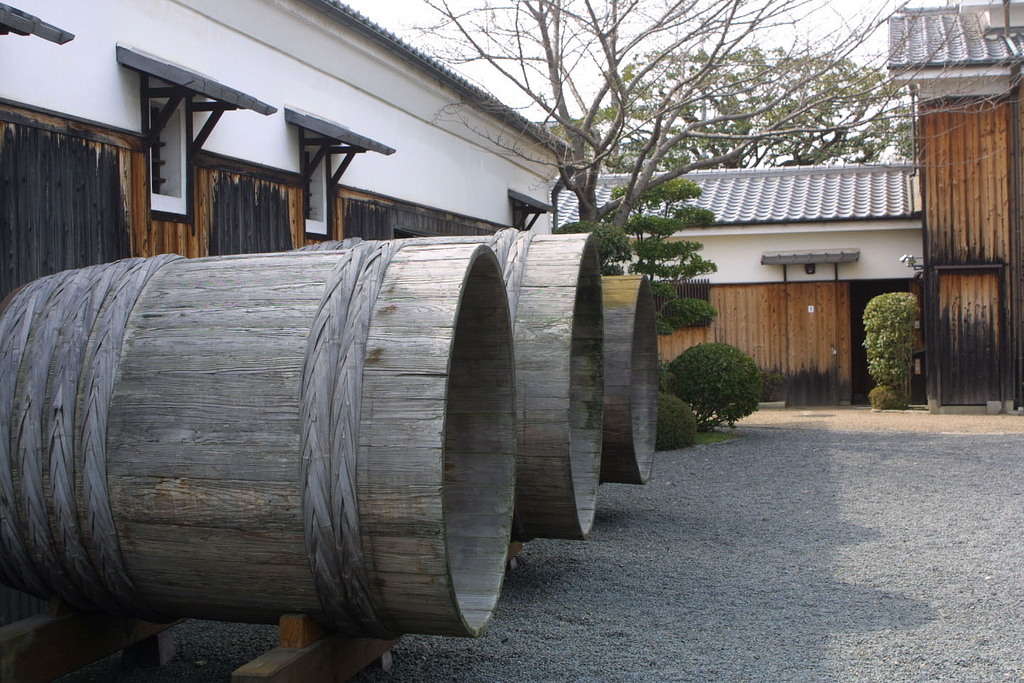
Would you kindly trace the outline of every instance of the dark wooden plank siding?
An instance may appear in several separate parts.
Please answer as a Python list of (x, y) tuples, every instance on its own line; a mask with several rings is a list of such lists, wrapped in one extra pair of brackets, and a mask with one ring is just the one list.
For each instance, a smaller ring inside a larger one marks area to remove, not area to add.
[[(928, 396), (944, 405), (977, 405), (989, 401), (1013, 399), (1015, 382), (1014, 336), (1006, 325), (1014, 319), (1010, 306), (1013, 298), (1000, 289), (1007, 286), (1001, 272), (1008, 265), (1018, 273), (1012, 233), (1012, 106), (1006, 101), (956, 99), (925, 104), (920, 117), (922, 186), (924, 197), (925, 254), (924, 293)], [(978, 271), (950, 270), (977, 265)]]
[(719, 312), (715, 321), (706, 327), (685, 328), (673, 334), (659, 337), (659, 353), (663, 361), (671, 360), (694, 344), (713, 341), (731, 344), (751, 355), (762, 370), (779, 371), (784, 376), (783, 397), (792, 405), (823, 405), (836, 404), (851, 399), (851, 342), (849, 282), (775, 283), (744, 285), (711, 285), (711, 303)]
[(0, 584), (0, 627), (35, 615), (45, 613), (48, 608), (48, 602), (4, 585)]
[(0, 253), (0, 297), (33, 279), (62, 270), (116, 260), (130, 255), (129, 223), (132, 215), (131, 196), (131, 152), (122, 148), (29, 126), (0, 121)]
[(939, 272), (939, 290), (940, 326), (945, 332), (939, 339), (939, 354), (943, 360), (939, 365), (939, 384), (943, 405), (975, 405), (1001, 399), (1002, 322), (999, 271), (981, 272), (954, 272)]
[(368, 240), (385, 240), (392, 239), (394, 235), (392, 215), (393, 211), (391, 207), (381, 205), (371, 201), (349, 199), (343, 203), (345, 211), (343, 221), (345, 237), (358, 237)]
[(229, 172), (209, 171), (210, 185), (208, 192), (212, 192), (210, 215), (212, 221), (209, 230), (209, 255), (221, 255), (285, 251), (294, 248), (290, 216), (290, 189), (273, 182)]
[(1010, 252), (1009, 224), (1010, 216), (1010, 130), (1011, 110), (1009, 104), (1000, 102), (956, 100), (930, 105), (924, 109), (920, 120), (921, 140), (921, 164), (926, 200), (925, 204), (927, 256), (931, 264), (959, 264), (1005, 262)]
[(364, 239), (391, 239), (396, 236), (461, 235), (483, 235), (492, 234), (505, 226), (390, 199), (343, 193), (341, 197), (341, 230), (343, 237), (360, 237)]

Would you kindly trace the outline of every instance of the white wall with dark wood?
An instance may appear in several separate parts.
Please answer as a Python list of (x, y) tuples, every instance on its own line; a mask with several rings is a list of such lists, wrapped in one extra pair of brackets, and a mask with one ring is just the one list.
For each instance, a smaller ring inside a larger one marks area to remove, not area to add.
[[(6, 36), (0, 42), (0, 99), (131, 132), (141, 131), (138, 75), (116, 63), (115, 46), (120, 43), (201, 73), (279, 108), (277, 113), (266, 117), (250, 111), (226, 112), (204, 147), (206, 151), (286, 171), (299, 171), (297, 130), (284, 122), (284, 106), (304, 110), (397, 149), (395, 155), (364, 154), (352, 164), (342, 181), (346, 186), (497, 223), (512, 224), (509, 188), (546, 202), (549, 168), (504, 148), (512, 147), (532, 155), (535, 141), (489, 117), (461, 105), (457, 93), (393, 53), (360, 36), (303, 0), (248, 0), (240, 3), (217, 0), (19, 0), (16, 7), (75, 34), (75, 39), (62, 47), (40, 39)], [(537, 227), (543, 232), (548, 224), (542, 216)]]
[[(800, 281), (906, 279), (913, 275), (913, 271), (898, 260), (905, 254), (913, 254), (920, 260), (923, 255), (921, 219), (905, 219), (819, 223), (815, 222), (770, 225), (715, 226), (678, 232), (674, 238), (696, 241), (704, 245), (700, 256), (717, 264), (718, 271), (706, 276), (712, 284), (728, 284)], [(788, 265), (784, 274), (782, 265), (761, 265), (761, 253), (776, 251), (824, 251), (838, 249), (858, 249), (860, 254), (858, 262), (833, 264), (829, 263), (817, 264), (813, 275), (806, 274), (803, 265)]]

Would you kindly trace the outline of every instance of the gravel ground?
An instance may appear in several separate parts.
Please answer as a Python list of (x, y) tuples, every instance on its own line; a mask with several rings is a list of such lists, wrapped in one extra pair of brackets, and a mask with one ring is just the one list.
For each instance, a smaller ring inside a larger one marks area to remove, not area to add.
[[(364, 682), (511, 681), (1024, 681), (1024, 552), (1020, 531), (1024, 523), (1024, 467), (1019, 466), (1024, 418), (1016, 416), (940, 416), (830, 409), (763, 411), (740, 423), (740, 437), (723, 443), (657, 454), (653, 481), (647, 486), (602, 485), (595, 528), (589, 542), (536, 540), (523, 547), (518, 568), (507, 576), (498, 613), (486, 636), (476, 640), (406, 636), (396, 648), (390, 672), (368, 669), (353, 680)], [(191, 621), (174, 628), (179, 655), (161, 671), (122, 667), (115, 655), (63, 681), (227, 681), (232, 670), (275, 644), (276, 628)]]

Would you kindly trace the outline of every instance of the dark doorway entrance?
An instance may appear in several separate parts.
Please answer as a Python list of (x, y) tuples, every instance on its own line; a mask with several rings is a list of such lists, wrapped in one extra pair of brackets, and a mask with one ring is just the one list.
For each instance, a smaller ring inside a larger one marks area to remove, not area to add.
[(910, 292), (911, 279), (894, 279), (890, 280), (850, 280), (851, 348), (851, 375), (852, 403), (856, 405), (868, 404), (868, 392), (875, 386), (868, 372), (866, 352), (863, 345), (865, 334), (863, 322), (863, 313), (868, 302), (876, 296), (891, 292)]

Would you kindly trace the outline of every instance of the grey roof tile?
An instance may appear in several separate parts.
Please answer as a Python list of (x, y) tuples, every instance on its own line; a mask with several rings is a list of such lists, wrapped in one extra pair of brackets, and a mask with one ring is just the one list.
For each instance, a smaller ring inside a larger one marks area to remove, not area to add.
[[(693, 204), (714, 211), (718, 225), (808, 222), (911, 217), (914, 213), (908, 181), (914, 170), (910, 163), (883, 165), (879, 164), (861, 165), (790, 167), (766, 169), (734, 169), (690, 172), (685, 177), (701, 186), (702, 194)], [(562, 190), (558, 196), (558, 222), (564, 224), (578, 220), (578, 203), (573, 192)], [(608, 174), (600, 178), (597, 191), (599, 203), (609, 202), (613, 188), (626, 182), (626, 175)]]
[(889, 68), (896, 70), (915, 68), (951, 66), (982, 66), (1002, 63), (1019, 57), (1024, 46), (1024, 34), (1021, 29), (1011, 28), (1009, 35), (1001, 28), (989, 28), (981, 13), (967, 11), (961, 12), (954, 7), (907, 9), (889, 19)]

